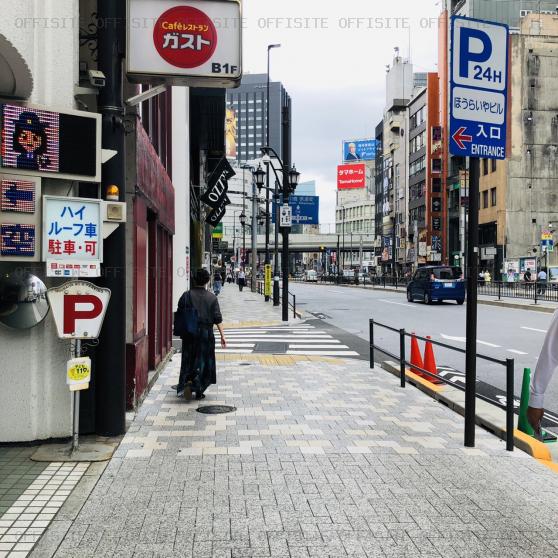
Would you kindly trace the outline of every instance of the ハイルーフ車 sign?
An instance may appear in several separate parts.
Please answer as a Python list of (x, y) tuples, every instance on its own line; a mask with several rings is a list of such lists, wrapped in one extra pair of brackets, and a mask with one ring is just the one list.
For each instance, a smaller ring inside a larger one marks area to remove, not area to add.
[(509, 29), (507, 25), (454, 16), (452, 20), (451, 47), (451, 95), (450, 118), (450, 153), (454, 155), (483, 158), (502, 159), (506, 158), (508, 81)]

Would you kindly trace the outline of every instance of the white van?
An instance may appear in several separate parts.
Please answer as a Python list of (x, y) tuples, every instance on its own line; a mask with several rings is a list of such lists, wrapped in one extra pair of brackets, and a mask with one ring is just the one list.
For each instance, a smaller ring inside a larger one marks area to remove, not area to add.
[(304, 276), (304, 280), (307, 282), (318, 282), (318, 276), (316, 271), (314, 270), (306, 270)]

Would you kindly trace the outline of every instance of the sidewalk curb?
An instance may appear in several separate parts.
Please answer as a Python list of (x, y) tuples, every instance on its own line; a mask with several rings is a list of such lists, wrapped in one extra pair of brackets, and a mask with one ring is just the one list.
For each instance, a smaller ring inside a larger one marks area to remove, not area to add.
[[(496, 300), (488, 300), (478, 299), (478, 304), (506, 308), (523, 310), (527, 310), (544, 313), (554, 314), (558, 309), (546, 306), (535, 305), (535, 304), (526, 305), (509, 302), (505, 302)], [(359, 285), (320, 283), (305, 283), (303, 282), (299, 284), (321, 286), (329, 286), (356, 289), (385, 292), (390, 292), (402, 294), (406, 294), (405, 290), (389, 287), (384, 288), (380, 287), (364, 287)]]
[[(464, 398), (464, 392), (447, 385), (433, 384), (406, 368), (406, 378), (409, 383), (427, 395), (461, 415), (465, 415)], [(558, 473), (558, 447), (554, 448), (535, 439), (516, 429), (514, 429), (514, 446)], [(506, 436), (505, 421), (505, 412), (501, 409), (482, 400), (478, 399), (477, 404), (476, 424), (492, 433), (504, 441)], [(391, 360), (374, 364), (399, 378), (399, 365)]]

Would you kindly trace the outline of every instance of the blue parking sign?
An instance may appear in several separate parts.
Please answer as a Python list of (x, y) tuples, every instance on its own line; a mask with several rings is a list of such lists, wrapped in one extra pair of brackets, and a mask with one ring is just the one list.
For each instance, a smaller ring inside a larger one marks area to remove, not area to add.
[(507, 25), (468, 18), (460, 16), (453, 16), (451, 30), (451, 95), (450, 118), (450, 151), (451, 155), (498, 159), (506, 159), (509, 39), (509, 29)]

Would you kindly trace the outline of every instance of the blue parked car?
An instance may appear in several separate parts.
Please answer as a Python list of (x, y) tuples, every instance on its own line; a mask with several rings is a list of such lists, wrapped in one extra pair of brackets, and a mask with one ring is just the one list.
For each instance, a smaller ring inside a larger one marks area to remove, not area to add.
[(461, 269), (447, 266), (430, 266), (419, 268), (415, 273), (407, 288), (407, 298), (409, 302), (413, 302), (418, 299), (424, 301), (425, 305), (434, 302), (441, 302), (445, 300), (454, 300), (460, 305), (464, 304), (465, 296), (465, 283), (463, 280)]

